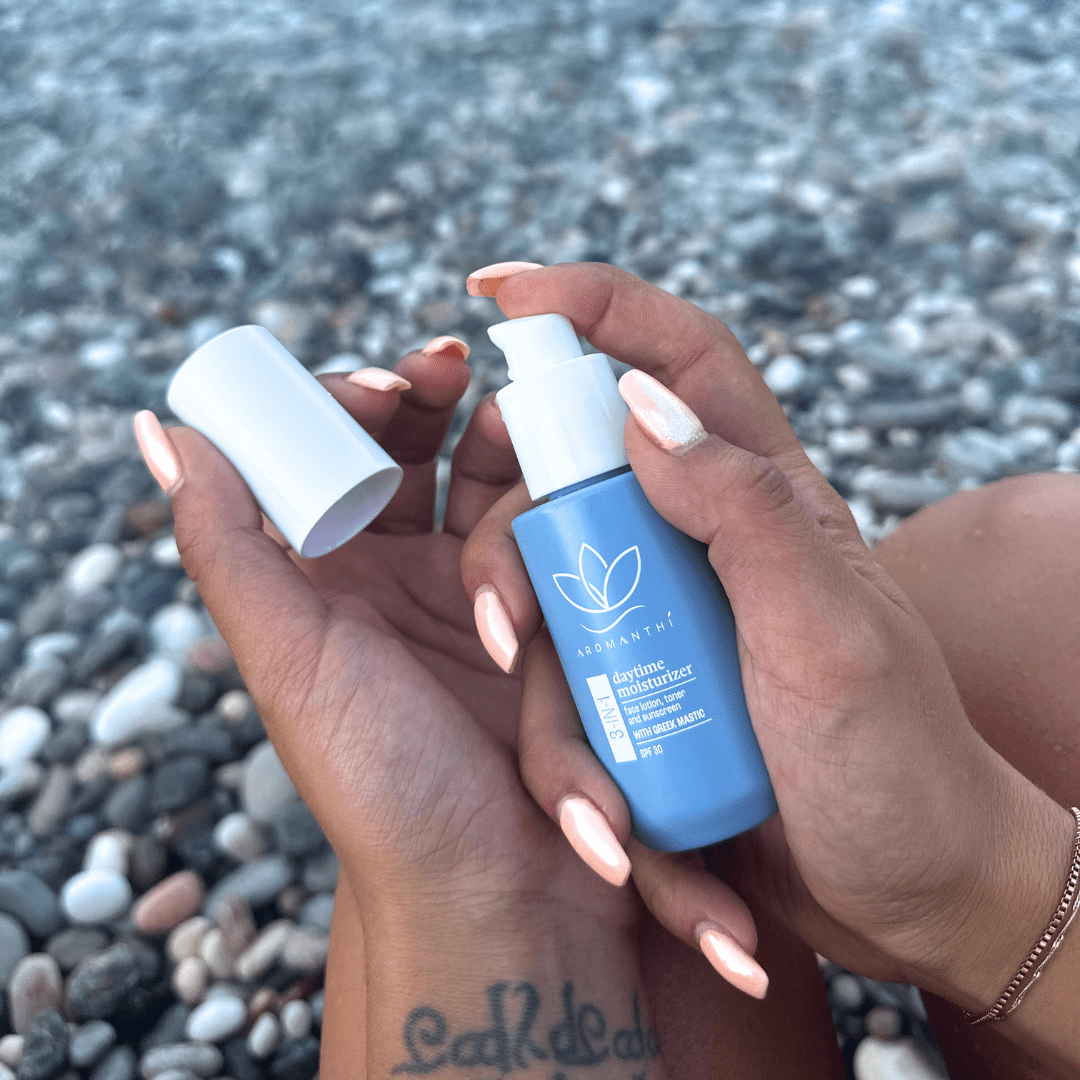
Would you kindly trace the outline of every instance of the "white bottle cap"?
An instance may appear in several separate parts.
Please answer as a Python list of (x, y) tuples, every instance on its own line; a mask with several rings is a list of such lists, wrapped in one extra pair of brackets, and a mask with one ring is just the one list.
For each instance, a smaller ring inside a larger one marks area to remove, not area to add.
[(177, 370), (168, 388), (167, 401), (175, 415), (210, 439), (238, 470), (267, 516), (302, 557), (316, 557), (334, 550), (369, 524), (387, 504), (401, 482), (403, 470), (264, 327), (248, 325), (226, 331), (200, 347)]
[(623, 433), (628, 410), (619, 393), (617, 381), (606, 356), (598, 353), (584, 356), (571, 322), (563, 315), (545, 314), (507, 321), (488, 328), (491, 339), (506, 355), (511, 383), (495, 395), (531, 497), (535, 499), (628, 464)]

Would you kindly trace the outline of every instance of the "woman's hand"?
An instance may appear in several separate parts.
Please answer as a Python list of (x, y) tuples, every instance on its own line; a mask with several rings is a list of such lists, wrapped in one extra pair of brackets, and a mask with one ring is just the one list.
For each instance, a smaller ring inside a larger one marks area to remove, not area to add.
[[(631, 464), (652, 504), (672, 524), (709, 545), (710, 560), (726, 590), (736, 618), (746, 700), (780, 806), (780, 815), (708, 855), (744, 894), (761, 896), (820, 953), (857, 970), (882, 979), (912, 981), (980, 1012), (995, 999), (1039, 934), (1058, 894), (1071, 847), (1073, 820), (987, 746), (968, 723), (940, 651), (924, 622), (864, 545), (847, 506), (808, 460), (780, 406), (725, 326), (691, 305), (607, 266), (559, 266), (510, 275), (497, 289), (498, 304), (511, 319), (550, 311), (566, 315), (594, 347), (636, 367), (619, 384), (632, 413), (624, 432)], [(710, 925), (724, 926), (731, 902), (714, 877), (682, 856), (660, 855), (629, 839), (629, 820), (612, 781), (589, 750), (565, 689), (562, 712), (529, 710), (533, 672), (552, 684), (557, 663), (510, 529), (511, 519), (532, 505), (521, 484), (497, 503), (469, 538), (462, 564), (466, 589), (491, 589), (506, 609), (522, 646), (542, 658), (526, 669), (521, 748), (523, 780), (553, 819), (566, 796), (585, 796), (605, 811), (616, 835), (630, 846), (636, 884), (655, 916), (675, 934), (693, 945)]]

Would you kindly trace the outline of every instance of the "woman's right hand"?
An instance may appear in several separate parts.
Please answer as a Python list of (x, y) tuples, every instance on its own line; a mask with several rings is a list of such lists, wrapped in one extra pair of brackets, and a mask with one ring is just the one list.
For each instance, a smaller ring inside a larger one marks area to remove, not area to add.
[[(725, 876), (744, 896), (757, 895), (781, 915), (815, 950), (855, 970), (883, 979), (916, 983), (977, 1012), (995, 1000), (1043, 928), (1071, 851), (1074, 820), (985, 744), (968, 721), (938, 646), (921, 617), (867, 550), (845, 502), (808, 460), (782, 409), (726, 327), (694, 306), (607, 266), (565, 265), (515, 274), (500, 285), (495, 299), (511, 319), (550, 311), (566, 315), (595, 348), (634, 366), (619, 385), (632, 413), (624, 435), (631, 464), (652, 504), (670, 523), (709, 545), (709, 556), (735, 613), (746, 699), (781, 813), (717, 852)], [(523, 780), (552, 818), (569, 795), (620, 808), (609, 823), (631, 855), (636, 885), (659, 922), (692, 946), (732, 908), (730, 896), (694, 856), (653, 853), (629, 837), (629, 816), (612, 781), (586, 743), (511, 531), (510, 520), (532, 504), (521, 484), (494, 505), (467, 541), (462, 564), (467, 594), (489, 586), (507, 610), (524, 653), (524, 698), (519, 746)]]

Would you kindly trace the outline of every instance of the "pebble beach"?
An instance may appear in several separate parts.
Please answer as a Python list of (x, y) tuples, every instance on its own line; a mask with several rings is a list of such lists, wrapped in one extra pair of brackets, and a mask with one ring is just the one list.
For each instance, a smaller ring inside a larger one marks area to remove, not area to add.
[[(475, 402), (506, 381), (506, 368), (485, 329), (500, 318), (493, 301), (465, 295), (467, 273), (497, 260), (612, 262), (724, 319), (781, 402), (814, 462), (848, 501), (868, 543), (946, 494), (1026, 472), (1080, 469), (1080, 10), (1048, 0), (775, 2), (676, 0), (474, 0), (249, 0), (107, 0), (94, 4), (0, 0), (0, 1075), (0, 1080), (312, 1080), (318, 1069), (322, 984), (338, 862), (279, 762), (228, 651), (179, 563), (169, 504), (144, 467), (131, 431), (134, 412), (148, 407), (169, 423), (164, 391), (177, 364), (216, 333), (247, 322), (265, 326), (314, 373), (383, 366), (442, 333), (470, 343), (472, 379), (441, 456), (440, 477)], [(855, 1080), (930, 1080), (947, 1076), (915, 988), (871, 982), (820, 958), (840, 1045)]]

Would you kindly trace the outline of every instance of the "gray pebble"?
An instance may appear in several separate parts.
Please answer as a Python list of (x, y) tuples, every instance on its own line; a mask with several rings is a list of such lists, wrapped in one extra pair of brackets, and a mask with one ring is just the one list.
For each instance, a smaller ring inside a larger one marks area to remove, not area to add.
[(156, 767), (152, 778), (151, 801), (152, 809), (158, 813), (176, 810), (188, 804), (202, 791), (210, 774), (208, 762), (204, 757), (193, 754), (186, 754), (168, 759)]
[(47, 937), (60, 927), (62, 918), (57, 895), (40, 878), (24, 870), (0, 871), (0, 912), (5, 912), (15, 917), (36, 937)]
[(44, 950), (56, 960), (62, 972), (66, 973), (71, 971), (85, 958), (104, 949), (109, 944), (109, 938), (105, 931), (96, 927), (73, 927), (61, 931), (49, 939)]
[(863, 403), (852, 407), (852, 420), (855, 424), (876, 430), (881, 430), (896, 427), (917, 427), (939, 426), (955, 414), (960, 406), (959, 399), (950, 397), (903, 401)]
[(125, 997), (142, 981), (143, 975), (139, 956), (129, 943), (118, 943), (97, 954), (87, 958), (76, 968), (68, 979), (65, 998), (66, 1012), (77, 1021), (110, 1017), (122, 1007)]
[(951, 492), (952, 486), (942, 478), (927, 474), (922, 475), (900, 474), (872, 466), (864, 466), (851, 481), (853, 490), (869, 497), (877, 508), (889, 511), (909, 512), (939, 500)]
[(112, 1050), (90, 1075), (90, 1080), (135, 1080), (137, 1060), (135, 1052), (130, 1046), (122, 1045)]
[(116, 1041), (117, 1035), (112, 1025), (103, 1020), (91, 1020), (79, 1027), (71, 1038), (69, 1049), (70, 1063), (77, 1068), (87, 1068), (96, 1065)]
[(277, 849), (287, 855), (298, 857), (310, 855), (321, 849), (326, 843), (325, 837), (313, 814), (303, 802), (295, 801), (284, 806), (276, 812), (270, 824)]
[(298, 914), (297, 921), (302, 925), (314, 928), (329, 933), (334, 909), (334, 897), (332, 893), (326, 892), (311, 897), (304, 905)]
[(105, 819), (112, 826), (133, 831), (137, 830), (148, 821), (152, 814), (151, 801), (151, 780), (143, 774), (118, 785), (105, 803), (104, 810)]
[(7, 697), (14, 703), (41, 706), (53, 697), (67, 682), (69, 675), (68, 665), (59, 657), (54, 655), (46, 655), (19, 668), (12, 677), (7, 688)]
[(311, 857), (305, 862), (302, 873), (302, 883), (309, 892), (314, 893), (332, 891), (336, 886), (340, 865), (337, 857), (333, 850), (329, 850), (321, 854)]
[(69, 1038), (67, 1025), (55, 1007), (37, 1013), (26, 1031), (22, 1053), (17, 1071), (18, 1080), (49, 1080), (59, 1074), (67, 1060)]
[(7, 914), (0, 914), (0, 985), (6, 987), (17, 964), (30, 953), (30, 943), (26, 932), (21, 923)]
[(222, 1052), (214, 1045), (204, 1042), (182, 1042), (158, 1046), (145, 1053), (140, 1063), (140, 1071), (145, 1080), (149, 1080), (169, 1070), (182, 1069), (201, 1077), (213, 1077), (220, 1072), (224, 1063)]
[(265, 857), (244, 865), (223, 877), (207, 898), (204, 910), (210, 918), (216, 918), (224, 898), (231, 892), (242, 897), (255, 907), (267, 902), (275, 897), (283, 888), (291, 883), (294, 877), (294, 871), (290, 862), (280, 854)]

